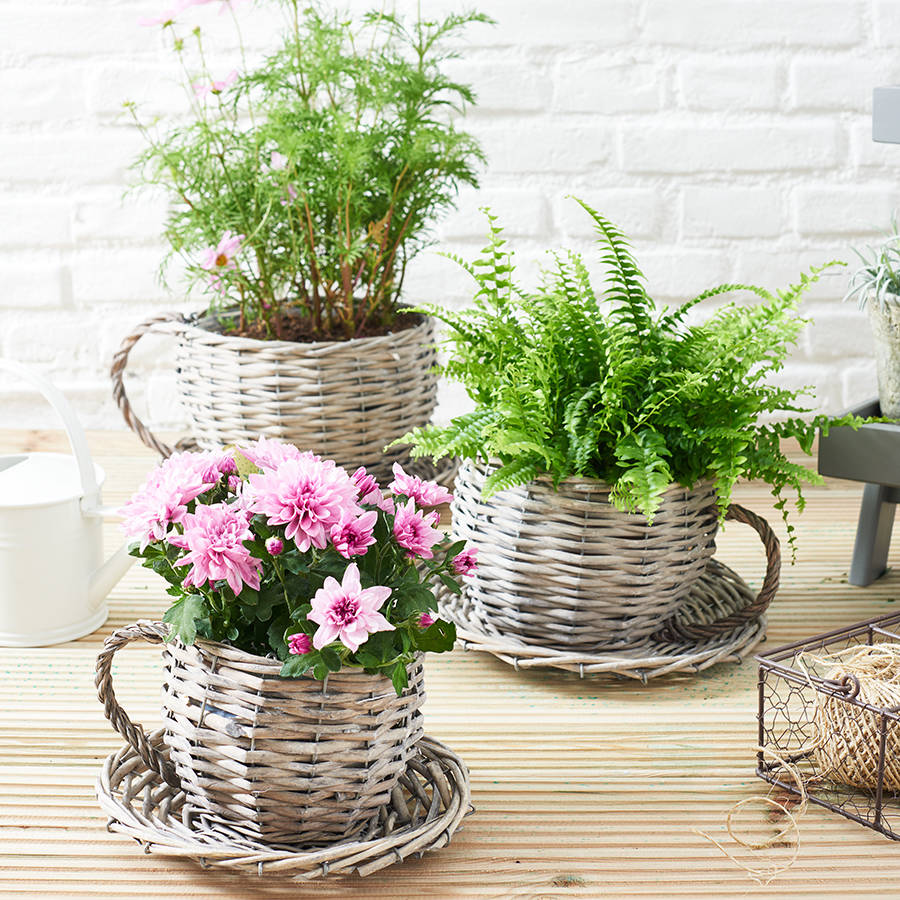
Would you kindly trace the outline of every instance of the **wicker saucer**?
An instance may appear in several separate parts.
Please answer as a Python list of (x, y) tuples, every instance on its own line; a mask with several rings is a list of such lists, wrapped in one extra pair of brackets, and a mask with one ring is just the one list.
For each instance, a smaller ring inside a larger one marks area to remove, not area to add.
[[(463, 762), (445, 745), (426, 736), (418, 742), (418, 755), (411, 760), (388, 806), (382, 808), (377, 825), (361, 837), (328, 845), (306, 848), (260, 844), (236, 833), (226, 838), (220, 825), (217, 832), (207, 830), (184, 802), (185, 794), (169, 785), (148, 769), (131, 747), (125, 746), (105, 759), (96, 787), (99, 804), (109, 817), (108, 830), (133, 836), (148, 853), (194, 858), (204, 866), (221, 866), (245, 870), (261, 876), (279, 874), (307, 881), (331, 874), (358, 873), (362, 877), (412, 856), (447, 845), (464, 817), (472, 812), (468, 772)], [(161, 729), (149, 736), (152, 744), (165, 755)]]
[(692, 635), (693, 628), (702, 633), (703, 626), (730, 616), (754, 603), (756, 596), (739, 576), (723, 564), (713, 559), (682, 605), (675, 624), (640, 643), (620, 651), (611, 651), (595, 654), (578, 654), (524, 644), (508, 636), (477, 630), (466, 614), (467, 601), (444, 590), (440, 596), (442, 613), (456, 623), (458, 639), (464, 649), (488, 652), (517, 669), (556, 668), (576, 673), (580, 676), (608, 674), (642, 681), (676, 672), (696, 673), (721, 662), (739, 662), (753, 651), (765, 638), (766, 618), (764, 613), (727, 631), (709, 636)]

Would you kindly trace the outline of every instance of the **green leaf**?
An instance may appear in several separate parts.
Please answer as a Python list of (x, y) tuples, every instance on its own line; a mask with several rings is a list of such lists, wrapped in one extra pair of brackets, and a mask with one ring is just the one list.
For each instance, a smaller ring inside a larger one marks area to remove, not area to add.
[(262, 470), (260, 469), (248, 459), (235, 447), (232, 451), (238, 473), (241, 478), (245, 478), (251, 474), (259, 474)]
[(299, 677), (305, 674), (313, 665), (316, 659), (317, 654), (308, 654), (304, 655), (292, 655), (284, 662), (279, 674), (283, 677)]
[(329, 671), (336, 672), (340, 670), (342, 666), (342, 662), (340, 657), (336, 650), (330, 646), (326, 646), (320, 650), (321, 659)]
[(442, 583), (454, 594), (461, 595), (462, 591), (461, 587), (452, 577), (445, 573), (439, 573), (439, 577)]
[(445, 652), (453, 649), (456, 638), (456, 627), (454, 623), (438, 619), (425, 630), (410, 632), (418, 649), (427, 652)]
[(397, 695), (400, 696), (408, 685), (408, 675), (406, 665), (402, 662), (398, 662), (394, 667), (391, 674), (391, 680)]
[(171, 625), (170, 640), (177, 635), (186, 646), (193, 644), (197, 635), (196, 620), (204, 618), (207, 614), (208, 610), (205, 599), (201, 596), (196, 594), (188, 594), (168, 608), (163, 617), (163, 621)]

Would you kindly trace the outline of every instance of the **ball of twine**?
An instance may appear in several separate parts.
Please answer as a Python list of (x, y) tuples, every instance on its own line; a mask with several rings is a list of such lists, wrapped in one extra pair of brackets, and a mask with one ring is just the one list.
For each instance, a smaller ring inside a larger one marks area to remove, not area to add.
[[(844, 696), (827, 694), (816, 691), (817, 705), (815, 723), (817, 735), (813, 752), (819, 776), (850, 786), (871, 790), (877, 789), (883, 716), (849, 701)], [(834, 681), (854, 680), (860, 686), (855, 700), (879, 709), (900, 708), (900, 643), (884, 643), (870, 646), (855, 647), (832, 654), (826, 660), (825, 678)], [(883, 788), (889, 791), (900, 791), (900, 724), (887, 719)], [(807, 655), (809, 660), (820, 662), (824, 660)]]

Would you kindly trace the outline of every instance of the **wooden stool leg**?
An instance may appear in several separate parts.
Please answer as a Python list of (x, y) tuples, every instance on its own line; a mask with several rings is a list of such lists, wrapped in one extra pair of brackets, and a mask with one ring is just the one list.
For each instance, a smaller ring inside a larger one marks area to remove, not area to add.
[(897, 499), (897, 489), (888, 486), (870, 483), (865, 485), (863, 495), (848, 583), (858, 586), (867, 586), (885, 573)]

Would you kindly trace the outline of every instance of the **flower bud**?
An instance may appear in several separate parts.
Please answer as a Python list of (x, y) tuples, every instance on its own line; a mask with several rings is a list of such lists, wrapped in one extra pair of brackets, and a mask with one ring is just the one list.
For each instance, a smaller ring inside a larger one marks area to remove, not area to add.
[(265, 547), (268, 553), (273, 557), (281, 554), (284, 548), (283, 541), (276, 536), (271, 536), (265, 542)]

